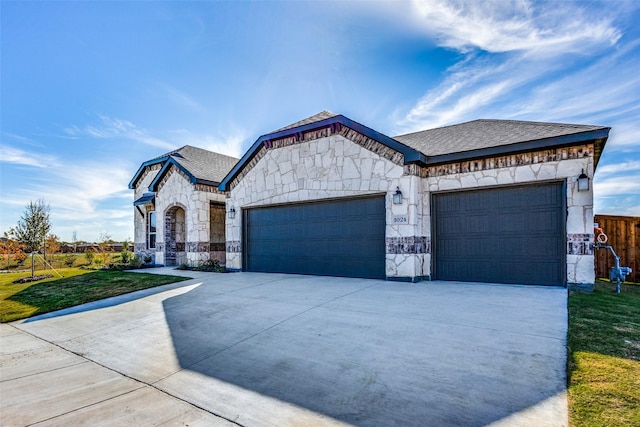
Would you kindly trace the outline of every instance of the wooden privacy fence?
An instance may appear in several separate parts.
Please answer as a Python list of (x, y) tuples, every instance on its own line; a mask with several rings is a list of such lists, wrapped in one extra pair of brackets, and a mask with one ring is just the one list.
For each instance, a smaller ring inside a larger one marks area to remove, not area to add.
[[(608, 237), (607, 245), (611, 245), (616, 253), (620, 258), (620, 266), (627, 266), (632, 268), (632, 273), (627, 276), (626, 280), (632, 282), (640, 283), (640, 217), (615, 216), (605, 215), (595, 215), (595, 221)], [(609, 250), (601, 249), (595, 249), (595, 261), (596, 277), (601, 277), (608, 278), (610, 269), (614, 264), (614, 259)]]

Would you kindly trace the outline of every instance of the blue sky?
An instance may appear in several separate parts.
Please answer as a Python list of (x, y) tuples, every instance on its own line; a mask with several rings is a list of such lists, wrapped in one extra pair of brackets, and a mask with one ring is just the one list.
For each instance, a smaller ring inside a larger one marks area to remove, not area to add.
[(640, 3), (631, 1), (539, 2), (417, 0), (412, 2), (125, 2), (73, 2), (1, 1), (0, 6), (1, 41), (0, 144), (0, 233), (16, 225), (29, 200), (44, 199), (50, 206), (54, 233), (68, 242), (75, 230), (80, 240), (94, 241), (104, 232), (118, 241), (133, 237), (133, 195), (126, 185), (142, 162), (187, 143), (239, 157), (259, 136), (325, 109), (341, 114), (391, 136), (480, 118), (516, 119), (602, 125), (613, 127), (594, 180), (596, 214), (640, 215)]

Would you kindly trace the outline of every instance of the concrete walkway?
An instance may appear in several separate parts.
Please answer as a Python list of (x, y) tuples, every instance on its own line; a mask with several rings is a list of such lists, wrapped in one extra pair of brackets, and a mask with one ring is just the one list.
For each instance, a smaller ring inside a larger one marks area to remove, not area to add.
[(445, 282), (403, 284), (372, 280), (254, 273), (212, 274), (200, 273), (196, 279), (107, 300), (1, 327), (0, 382), (2, 425), (279, 425), (312, 425), (529, 426), (567, 426), (566, 379), (566, 289)]
[(24, 332), (11, 325), (1, 324), (0, 329), (0, 338), (2, 345), (0, 352), (1, 381), (0, 386), (0, 426), (70, 426), (85, 425), (89, 426), (144, 425), (233, 426), (236, 425), (144, 383), (125, 376), (86, 358)]

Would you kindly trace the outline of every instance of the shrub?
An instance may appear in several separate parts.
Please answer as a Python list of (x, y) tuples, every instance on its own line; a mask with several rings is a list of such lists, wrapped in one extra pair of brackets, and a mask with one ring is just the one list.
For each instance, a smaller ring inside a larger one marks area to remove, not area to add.
[(87, 249), (84, 254), (85, 257), (88, 263), (88, 264), (92, 264), (94, 260), (95, 256), (95, 254), (93, 250), (91, 249)]
[(37, 281), (53, 277), (54, 276), (50, 274), (46, 274), (46, 275), (35, 276), (31, 277), (25, 277), (16, 280), (12, 282), (18, 284), (26, 283), (34, 281)]
[(193, 270), (200, 271), (223, 272), (225, 271), (225, 268), (221, 266), (219, 261), (214, 259), (210, 259), (200, 263), (198, 266), (193, 268)]
[(145, 255), (143, 259), (145, 264), (149, 264), (151, 263), (153, 258), (149, 255)]
[(74, 264), (76, 260), (76, 256), (73, 254), (66, 254), (63, 259), (64, 264), (68, 267), (72, 267)]
[(104, 268), (108, 270), (118, 271), (122, 271), (131, 269), (132, 268), (131, 266), (127, 264), (117, 263), (111, 263), (104, 267)]
[(136, 268), (140, 268), (142, 266), (143, 262), (142, 260), (139, 256), (135, 255), (134, 255), (130, 261), (129, 263), (132, 267)]
[(131, 252), (125, 249), (120, 253), (121, 262), (124, 264), (129, 264), (132, 260), (134, 256), (135, 255)]
[(13, 259), (16, 261), (16, 265), (19, 265), (24, 262), (27, 258), (27, 254), (23, 252), (18, 252), (13, 255)]

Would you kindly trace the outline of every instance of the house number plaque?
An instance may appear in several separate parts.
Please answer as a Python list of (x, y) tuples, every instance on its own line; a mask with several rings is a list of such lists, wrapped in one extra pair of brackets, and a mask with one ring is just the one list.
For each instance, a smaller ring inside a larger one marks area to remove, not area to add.
[(406, 215), (394, 215), (392, 218), (392, 223), (395, 224), (408, 224), (408, 216)]

